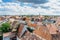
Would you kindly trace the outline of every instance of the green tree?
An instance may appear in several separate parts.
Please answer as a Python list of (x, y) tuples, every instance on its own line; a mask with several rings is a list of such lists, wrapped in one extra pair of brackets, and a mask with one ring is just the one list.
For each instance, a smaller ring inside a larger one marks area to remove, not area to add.
[(3, 33), (9, 32), (10, 24), (7, 22), (2, 24), (0, 29), (1, 29)]

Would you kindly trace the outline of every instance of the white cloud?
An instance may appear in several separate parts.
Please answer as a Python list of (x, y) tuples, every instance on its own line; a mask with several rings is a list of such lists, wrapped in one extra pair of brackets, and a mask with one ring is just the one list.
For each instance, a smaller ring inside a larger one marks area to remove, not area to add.
[(33, 8), (28, 6), (23, 6), (23, 7), (19, 5), (21, 4), (16, 3), (1, 3), (0, 8), (5, 11), (0, 11), (0, 15), (34, 15), (39, 14), (37, 12), (39, 11), (35, 11), (37, 10)]
[(0, 0), (1, 3), (3, 1), (1, 0)]
[[(48, 14), (52, 13), (51, 15), (60, 15), (60, 3), (59, 0), (49, 0), (49, 2), (48, 3), (42, 4), (40, 6), (44, 6), (44, 7), (47, 7), (48, 5), (49, 9), (44, 10), (47, 11)], [(47, 10), (48, 10), (48, 11)], [(46, 12), (45, 12), (46, 13)]]
[[(60, 4), (59, 0), (49, 0), (49, 2), (44, 4), (39, 4), (35, 5), (37, 4), (32, 4), (32, 5), (32, 6), (36, 6), (38, 8), (31, 7), (31, 5), (30, 7), (31, 3), (30, 3), (29, 7), (28, 5), (27, 7), (28, 3), (24, 3), (24, 6), (19, 6), (22, 4), (20, 3), (21, 4), (17, 3), (12, 3), (14, 2), (10, 3), (12, 2), (8, 3), (10, 2), (4, 3), (3, 2), (0, 4), (0, 8), (1, 8), (6, 11), (0, 11), (0, 15), (8, 15), (8, 14), (11, 15), (34, 15), (32, 14), (37, 15), (39, 15), (39, 13), (42, 15), (60, 15)], [(49, 7), (49, 9), (45, 8), (47, 9), (41, 8), (41, 6), (45, 7)], [(3, 14), (1, 14), (1, 13), (2, 13)]]

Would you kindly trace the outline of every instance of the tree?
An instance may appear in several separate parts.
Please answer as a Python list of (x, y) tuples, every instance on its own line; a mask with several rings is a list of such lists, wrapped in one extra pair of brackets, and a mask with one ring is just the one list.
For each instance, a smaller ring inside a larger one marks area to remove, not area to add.
[(7, 23), (3, 23), (1, 26), (1, 29), (3, 33), (9, 32), (10, 24), (11, 23), (5, 22)]

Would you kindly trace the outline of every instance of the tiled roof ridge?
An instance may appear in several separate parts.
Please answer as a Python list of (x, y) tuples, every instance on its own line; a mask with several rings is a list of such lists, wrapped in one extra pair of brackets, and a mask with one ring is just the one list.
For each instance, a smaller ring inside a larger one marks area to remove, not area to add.
[(39, 38), (43, 40), (47, 40), (38, 35), (34, 33), (32, 34), (35, 35)]

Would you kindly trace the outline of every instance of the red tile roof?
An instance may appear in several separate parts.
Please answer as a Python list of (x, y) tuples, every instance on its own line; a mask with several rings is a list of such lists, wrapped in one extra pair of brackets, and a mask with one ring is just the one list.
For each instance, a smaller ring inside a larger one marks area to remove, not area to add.
[(46, 39), (47, 40), (51, 40), (52, 37), (51, 36), (47, 29), (48, 28), (43, 26), (41, 27), (40, 28), (35, 30), (34, 33), (38, 35), (38, 36), (42, 36), (41, 37)]

